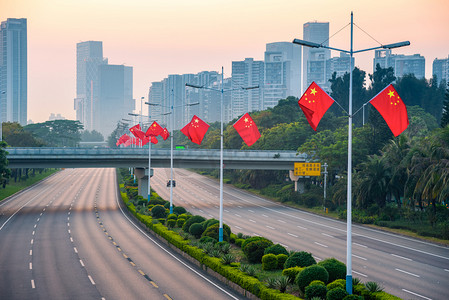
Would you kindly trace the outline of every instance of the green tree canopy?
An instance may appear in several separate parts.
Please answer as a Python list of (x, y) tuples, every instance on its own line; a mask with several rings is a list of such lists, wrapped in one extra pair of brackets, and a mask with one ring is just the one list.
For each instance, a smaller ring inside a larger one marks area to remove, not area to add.
[(47, 146), (54, 147), (76, 147), (81, 140), (81, 135), (80, 131), (83, 129), (83, 125), (79, 121), (67, 120), (54, 120), (41, 123), (29, 124), (24, 127), (25, 131), (30, 132), (34, 136), (44, 141)]

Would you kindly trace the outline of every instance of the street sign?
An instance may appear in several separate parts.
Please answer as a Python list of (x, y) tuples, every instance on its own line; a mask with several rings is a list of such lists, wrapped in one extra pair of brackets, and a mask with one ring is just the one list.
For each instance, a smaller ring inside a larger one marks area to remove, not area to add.
[(320, 176), (321, 174), (321, 163), (294, 163), (294, 175), (297, 176)]

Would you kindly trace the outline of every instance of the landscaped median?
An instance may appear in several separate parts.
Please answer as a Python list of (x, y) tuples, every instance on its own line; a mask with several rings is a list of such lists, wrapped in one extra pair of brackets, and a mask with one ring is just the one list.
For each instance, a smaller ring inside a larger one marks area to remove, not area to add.
[(343, 299), (347, 300), (356, 299), (388, 299), (395, 300), (399, 298), (383, 292), (379, 285), (373, 282), (363, 284), (355, 278), (353, 282), (354, 288), (354, 295), (347, 295), (345, 288), (345, 265), (333, 258), (316, 263), (311, 254), (303, 251), (299, 252), (287, 252), (285, 248), (262, 237), (253, 237), (245, 236), (240, 233), (236, 235), (224, 226), (224, 231), (229, 230), (226, 242), (217, 242), (218, 228), (215, 218), (207, 220), (200, 216), (192, 216), (181, 207), (175, 207), (173, 214), (169, 214), (167, 207), (168, 202), (160, 198), (156, 193), (152, 193), (150, 204), (141, 197), (136, 195), (135, 187), (131, 186), (131, 180), (127, 180), (125, 172), (118, 176), (124, 179), (125, 183), (120, 185), (121, 196), (129, 211), (144, 225), (170, 247), (187, 259), (249, 299), (325, 299), (336, 300)]

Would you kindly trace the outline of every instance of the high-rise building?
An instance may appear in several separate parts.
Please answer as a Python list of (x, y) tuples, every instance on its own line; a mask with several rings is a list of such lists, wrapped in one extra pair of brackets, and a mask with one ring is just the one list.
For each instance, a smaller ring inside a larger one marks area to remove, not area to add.
[(99, 66), (107, 64), (107, 59), (103, 59), (103, 49), (101, 41), (87, 41), (83, 42), (77, 43), (77, 65), (76, 97), (74, 100), (74, 107), (76, 111), (76, 119), (78, 120), (84, 125), (84, 129), (89, 131), (94, 130), (95, 107), (98, 100), (99, 79), (98, 78)]
[(10, 18), (2, 22), (0, 28), (0, 117), (2, 122), (18, 122), (22, 125), (27, 125), (27, 19), (23, 18), (19, 19)]
[(373, 60), (373, 72), (375, 71), (378, 63), (382, 68), (387, 68), (392, 67), (394, 71), (394, 75), (397, 77), (401, 77), (405, 75), (412, 74), (419, 79), (425, 78), (425, 58), (418, 54), (410, 55), (406, 55), (392, 54), (392, 49), (384, 49), (380, 50), (375, 50), (375, 56)]
[(449, 81), (449, 56), (448, 54), (448, 58), (442, 59), (435, 59), (433, 62), (432, 71), (432, 75), (436, 76), (437, 79), (440, 84), (444, 81), (447, 84)]
[(97, 98), (94, 104), (94, 110), (93, 129), (101, 133), (105, 139), (109, 136), (116, 127), (118, 122), (123, 118), (127, 118), (128, 112), (131, 112), (134, 108), (133, 94), (132, 90), (133, 84), (133, 71), (132, 67), (121, 65), (116, 65), (104, 64), (98, 66), (98, 93)]
[[(329, 73), (326, 69), (327, 64), (326, 62), (330, 57), (330, 50), (322, 48), (315, 48), (303, 47), (303, 91), (314, 81), (327, 91), (330, 89), (330, 84), (327, 76)], [(303, 25), (303, 38), (308, 41), (321, 44), (325, 46), (329, 46), (329, 22), (308, 22)]]
[[(247, 58), (243, 61), (232, 61), (232, 80), (231, 105), (232, 119), (242, 115), (247, 112), (258, 111), (262, 110), (263, 98), (264, 68), (264, 61), (256, 61), (252, 58)], [(247, 90), (241, 88), (251, 87), (255, 86), (259, 86), (260, 88)]]
[(266, 43), (266, 48), (264, 62), (264, 75), (263, 96), (262, 109), (264, 110), (277, 105), (279, 100), (291, 96), (300, 97), (301, 91), (301, 46), (288, 42)]
[[(333, 57), (327, 60), (327, 64), (326, 68), (327, 74), (327, 78), (330, 79), (335, 72), (337, 78), (342, 76), (347, 73), (349, 74), (350, 68), (351, 67), (350, 62), (350, 55), (345, 53), (340, 53), (340, 57)], [(354, 67), (354, 56), (352, 59), (352, 64)]]

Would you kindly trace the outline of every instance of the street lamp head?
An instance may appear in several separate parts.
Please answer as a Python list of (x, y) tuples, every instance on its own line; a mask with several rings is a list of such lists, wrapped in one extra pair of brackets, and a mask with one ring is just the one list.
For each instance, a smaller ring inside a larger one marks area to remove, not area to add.
[(131, 122), (133, 120), (127, 119), (122, 118), (123, 121)]
[(199, 105), (199, 102), (194, 102), (196, 103), (191, 103), (185, 105), (187, 106), (192, 106)]
[(257, 89), (259, 88), (259, 85), (257, 85), (255, 86), (242, 88), (246, 90)]
[(323, 46), (320, 44), (303, 40), (298, 39), (294, 39), (292, 43), (297, 44), (308, 47), (315, 48), (320, 48)]
[(141, 101), (142, 100), (146, 97), (141, 97)]
[(139, 116), (139, 114), (132, 113), (128, 113), (128, 115), (133, 116)]
[(145, 104), (153, 106), (160, 106), (160, 104), (152, 103), (148, 102), (144, 102)]
[(394, 43), (392, 44), (382, 45), (382, 48), (386, 49), (390, 49), (397, 48), (410, 45), (410, 42), (408, 41), (404, 41), (402, 42)]
[(199, 88), (199, 89), (202, 88), (204, 87), (202, 86), (197, 85), (193, 84), (187, 83), (184, 85), (188, 87)]

